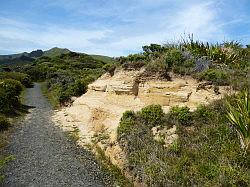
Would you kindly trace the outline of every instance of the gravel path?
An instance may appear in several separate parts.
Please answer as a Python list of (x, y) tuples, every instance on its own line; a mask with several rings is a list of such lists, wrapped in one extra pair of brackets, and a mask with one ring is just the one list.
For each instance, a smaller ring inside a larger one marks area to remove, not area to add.
[(85, 150), (77, 148), (77, 146), (57, 127), (53, 123), (50, 118), (53, 113), (53, 111), (50, 105), (41, 93), (41, 85), (36, 83), (33, 88), (27, 89), (26, 100), (25, 104), (34, 107), (28, 115), (26, 120), (20, 125), (12, 136), (10, 144), (6, 150), (16, 158), (8, 165), (5, 171), (5, 182), (4, 186), (35, 186), (33, 187), (42, 186), (53, 186), (57, 187), (66, 186), (105, 186), (104, 176), (99, 167), (89, 152)]

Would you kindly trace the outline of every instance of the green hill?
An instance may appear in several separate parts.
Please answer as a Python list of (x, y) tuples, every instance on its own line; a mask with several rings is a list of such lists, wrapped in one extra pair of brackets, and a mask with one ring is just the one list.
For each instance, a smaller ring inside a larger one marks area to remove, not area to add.
[(59, 56), (63, 54), (66, 54), (70, 52), (70, 50), (63, 48), (65, 49), (55, 47), (46, 51), (43, 51), (39, 49), (31, 52), (30, 53), (26, 52), (16, 54), (4, 55), (0, 55), (0, 65), (19, 65), (28, 64), (35, 61), (38, 58), (44, 56), (52, 58), (53, 57)]
[(41, 56), (46, 56), (51, 58), (54, 57), (59, 56), (63, 54), (66, 54), (72, 52), (68, 49), (64, 48), (53, 47), (55, 48), (49, 49), (51, 50), (44, 51), (43, 55)]
[(99, 60), (105, 62), (106, 63), (110, 63), (114, 62), (114, 59), (111, 57), (99, 55), (89, 55), (93, 57), (92, 58), (96, 59), (94, 60)]

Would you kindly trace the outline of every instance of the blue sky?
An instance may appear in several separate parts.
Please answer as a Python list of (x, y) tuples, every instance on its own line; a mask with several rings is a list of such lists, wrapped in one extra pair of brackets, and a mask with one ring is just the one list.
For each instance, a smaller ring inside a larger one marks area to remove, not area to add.
[(122, 0), (19, 0), (1, 0), (0, 5), (0, 54), (6, 54), (41, 49), (45, 50), (56, 46), (70, 49), (74, 51), (83, 52), (93, 54), (100, 54), (112, 56), (118, 56), (141, 51), (141, 46), (153, 43), (164, 43), (176, 41), (185, 35), (193, 33), (195, 37), (201, 40), (211, 42), (229, 40), (237, 40), (245, 44), (250, 44), (250, 0)]

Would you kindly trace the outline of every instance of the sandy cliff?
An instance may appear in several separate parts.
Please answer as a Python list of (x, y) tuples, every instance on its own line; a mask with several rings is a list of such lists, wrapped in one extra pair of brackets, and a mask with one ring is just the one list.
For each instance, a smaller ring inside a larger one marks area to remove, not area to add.
[(192, 111), (200, 104), (207, 104), (214, 100), (219, 99), (230, 89), (227, 87), (219, 87), (219, 91), (215, 91), (214, 86), (198, 81), (189, 77), (177, 77), (173, 76), (171, 81), (147, 78), (140, 76), (144, 73), (144, 68), (139, 71), (131, 71), (117, 70), (113, 76), (105, 74), (96, 81), (89, 85), (88, 92), (80, 97), (75, 99), (72, 106), (64, 108), (57, 112), (54, 117), (54, 121), (63, 128), (68, 131), (78, 128), (80, 137), (79, 143), (84, 144), (89, 144), (94, 136), (101, 134), (105, 134), (109, 136), (107, 138), (99, 140), (98, 145), (105, 151), (106, 155), (110, 157), (111, 161), (122, 168), (123, 164), (123, 154), (119, 146), (116, 142), (116, 130), (123, 112), (127, 110), (139, 110), (143, 107), (152, 104), (158, 104), (162, 105), (164, 112), (168, 112), (170, 107), (177, 105), (190, 107)]

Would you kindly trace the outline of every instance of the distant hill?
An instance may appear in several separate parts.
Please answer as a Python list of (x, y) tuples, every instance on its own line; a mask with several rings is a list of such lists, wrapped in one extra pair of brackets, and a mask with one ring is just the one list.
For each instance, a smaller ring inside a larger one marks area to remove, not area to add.
[(52, 57), (60, 56), (60, 55), (69, 53), (71, 51), (67, 49), (58, 48), (56, 47), (46, 51), (38, 50), (40, 49), (31, 52), (29, 53), (27, 52), (15, 54), (5, 55), (0, 55), (0, 65), (20, 65), (30, 63), (34, 61), (36, 59), (43, 56)]
[(51, 58), (54, 57), (59, 56), (63, 54), (67, 54), (71, 52), (69, 49), (63, 48), (53, 47), (55, 48), (49, 49), (51, 50), (44, 51), (43, 55), (41, 56), (46, 56)]
[[(27, 52), (15, 54), (5, 55), (0, 55), (0, 67), (1, 65), (8, 66), (14, 66), (18, 65), (18, 66), (31, 63), (35, 61), (37, 59), (41, 57), (48, 57), (52, 58), (63, 55), (64, 54), (69, 54), (73, 52), (66, 48), (61, 48), (55, 47), (53, 48), (45, 51), (38, 49), (39, 50), (35, 50), (29, 53)], [(98, 55), (88, 55), (91, 56), (94, 60), (99, 61), (101, 61), (105, 63), (110, 63), (114, 62), (114, 59), (110, 57), (106, 56)], [(77, 54), (85, 54), (83, 53), (74, 53)]]
[(93, 57), (92, 58), (96, 59), (94, 60), (99, 60), (105, 62), (105, 63), (109, 63), (114, 62), (114, 59), (111, 57), (99, 55), (89, 55)]

